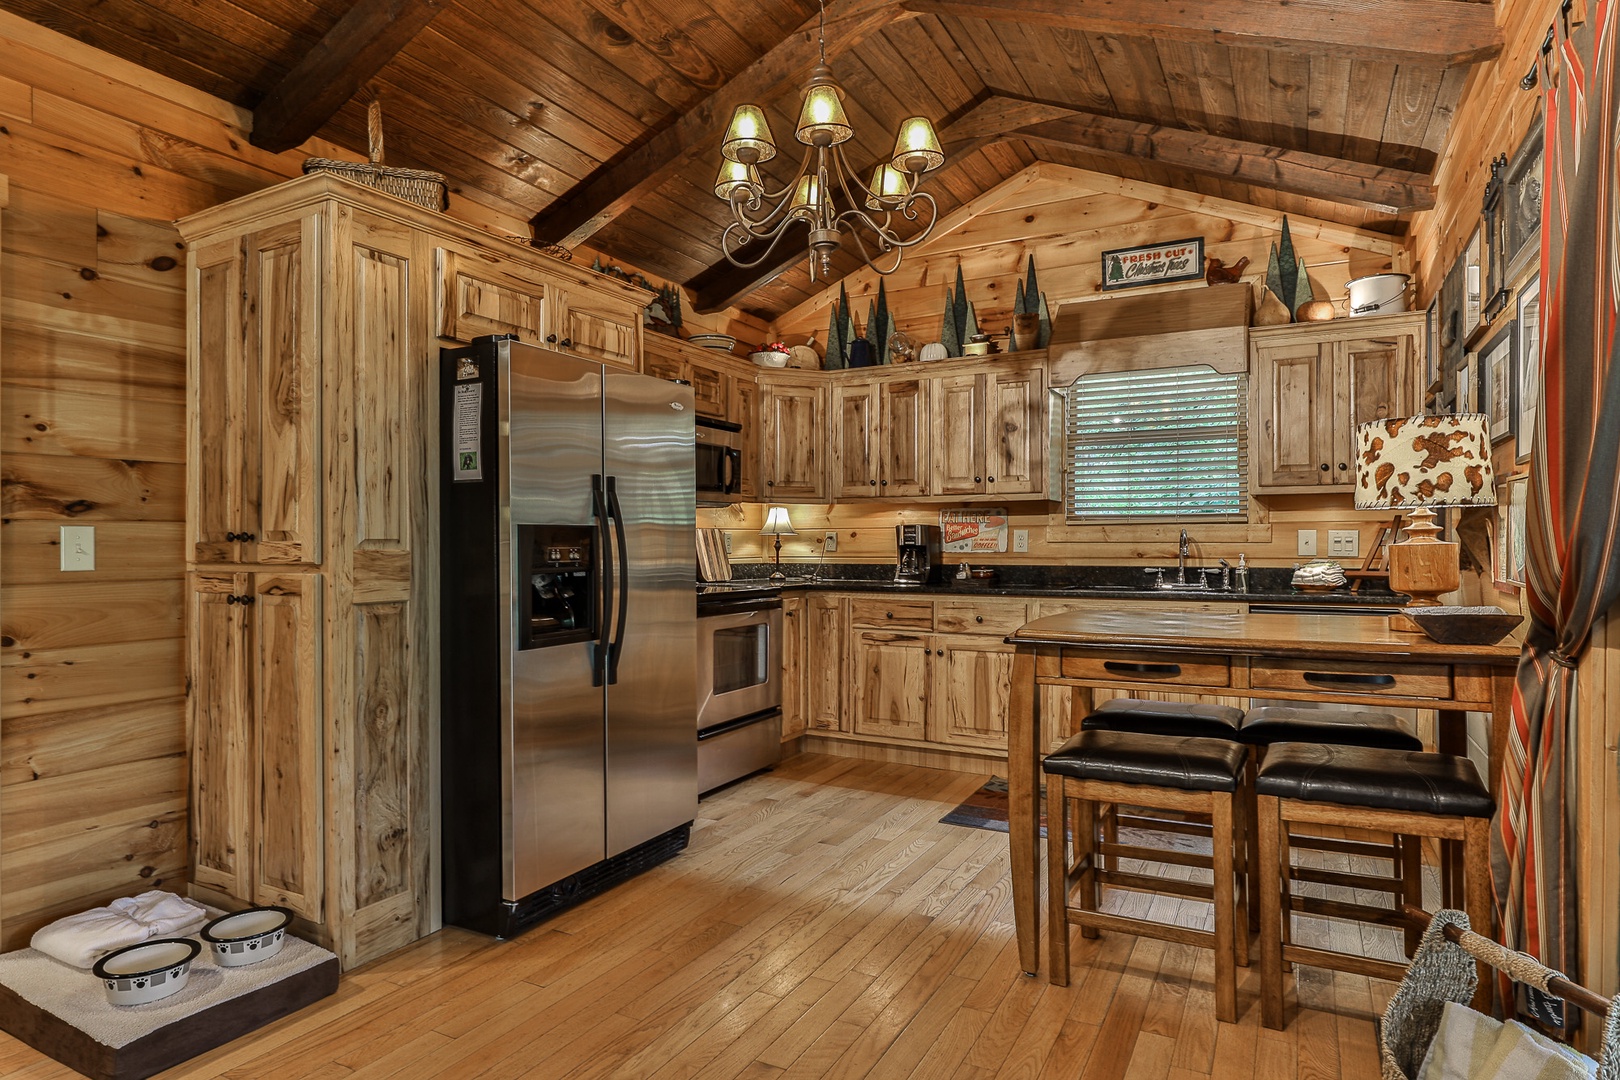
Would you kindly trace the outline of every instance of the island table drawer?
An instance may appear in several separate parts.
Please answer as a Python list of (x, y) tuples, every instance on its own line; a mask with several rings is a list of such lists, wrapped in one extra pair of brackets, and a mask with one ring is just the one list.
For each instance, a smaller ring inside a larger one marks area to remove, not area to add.
[(850, 624), (855, 627), (869, 627), (886, 629), (901, 628), (931, 631), (934, 627), (934, 604), (929, 600), (856, 598), (850, 601)]
[(1231, 685), (1231, 666), (1229, 657), (1207, 654), (1141, 652), (1137, 653), (1064, 647), (1061, 653), (1061, 673), (1063, 677), (1110, 682), (1117, 685), (1135, 684), (1179, 684), (1206, 687), (1225, 687)]
[(1256, 659), (1251, 663), (1250, 684), (1254, 690), (1327, 691), (1342, 694), (1447, 700), (1452, 696), (1452, 668), (1443, 664), (1420, 664), (1292, 659)]

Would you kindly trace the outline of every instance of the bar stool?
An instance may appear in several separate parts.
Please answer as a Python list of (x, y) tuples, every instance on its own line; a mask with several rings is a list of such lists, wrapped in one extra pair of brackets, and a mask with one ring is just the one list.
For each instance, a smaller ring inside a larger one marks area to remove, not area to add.
[[(1214, 949), (1216, 1017), (1228, 1023), (1236, 1020), (1235, 963), (1248, 961), (1247, 918), (1235, 903), (1237, 828), (1244, 811), (1238, 795), (1246, 751), (1234, 741), (1202, 738), (1170, 739), (1141, 733), (1089, 730), (1076, 735), (1042, 762), (1047, 775), (1048, 901), (1051, 983), (1069, 985), (1069, 926), (1079, 925), (1085, 938), (1105, 929)], [(1211, 885), (1110, 870), (1098, 864), (1097, 806), (1123, 802), (1207, 814), (1211, 820), (1212, 856), (1166, 849), (1113, 847), (1113, 854), (1176, 865), (1207, 867), (1214, 873)], [(1101, 912), (1100, 895), (1102, 885), (1211, 901), (1214, 906), (1214, 932)]]
[[(1279, 742), (1371, 747), (1403, 751), (1423, 751), (1423, 744), (1395, 715), (1379, 711), (1310, 709), (1281, 706), (1251, 708), (1238, 731), (1238, 740), (1252, 748), (1246, 769), (1249, 821), (1256, 821), (1254, 783), (1258, 766), (1266, 748)], [(1391, 893), (1393, 909), (1398, 910), (1403, 902), (1422, 909), (1421, 840), (1396, 835), (1390, 843), (1322, 837), (1299, 837), (1292, 846), (1352, 856), (1388, 860), (1392, 866), (1388, 878), (1301, 867), (1292, 868), (1291, 878), (1320, 884)], [(1249, 830), (1248, 866), (1260, 867), (1256, 831)], [(1405, 944), (1409, 956), (1416, 950), (1422, 930), (1408, 927)], [(1251, 929), (1258, 930), (1258, 910), (1251, 908)]]
[[(1489, 823), (1496, 803), (1468, 759), (1449, 755), (1370, 747), (1279, 743), (1268, 748), (1254, 780), (1258, 814), (1263, 1024), (1271, 1029), (1283, 1027), (1283, 963), (1290, 962), (1397, 980), (1405, 973), (1406, 964), (1296, 945), (1291, 942), (1292, 912), (1406, 927), (1413, 921), (1406, 913), (1293, 895), (1289, 885), (1290, 827), (1295, 824), (1354, 826), (1399, 835), (1460, 841), (1464, 868), (1465, 910), (1476, 927), (1490, 927), (1492, 914), (1489, 874)], [(1482, 978), (1475, 1008), (1489, 1000), (1489, 981)]]

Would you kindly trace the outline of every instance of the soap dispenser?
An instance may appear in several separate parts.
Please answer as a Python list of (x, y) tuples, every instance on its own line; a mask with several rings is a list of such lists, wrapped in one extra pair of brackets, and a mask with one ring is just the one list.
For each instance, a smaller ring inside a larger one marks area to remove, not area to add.
[(1239, 562), (1235, 570), (1235, 576), (1234, 588), (1236, 592), (1245, 593), (1249, 592), (1249, 573), (1246, 563), (1246, 554), (1240, 552)]

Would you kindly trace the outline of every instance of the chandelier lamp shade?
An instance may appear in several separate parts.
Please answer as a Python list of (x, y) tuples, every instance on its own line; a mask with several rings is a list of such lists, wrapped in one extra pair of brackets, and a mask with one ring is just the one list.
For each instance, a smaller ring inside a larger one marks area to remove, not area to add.
[(896, 270), (905, 250), (927, 238), (938, 215), (932, 195), (917, 190), (924, 175), (943, 165), (945, 158), (931, 121), (917, 115), (901, 121), (890, 159), (872, 165), (867, 182), (849, 162), (843, 147), (855, 136), (843, 105), (844, 93), (825, 58), (825, 7), (821, 14), (820, 57), (805, 87), (794, 138), (806, 148), (796, 175), (781, 189), (769, 190), (759, 168), (779, 152), (763, 109), (754, 103), (737, 105), (721, 145), (722, 158), (714, 187), (716, 196), (728, 202), (733, 216), (721, 239), (726, 260), (744, 268), (762, 265), (793, 224), (807, 224), (811, 280), (831, 278), (831, 259), (848, 235), (865, 263), (882, 275)]

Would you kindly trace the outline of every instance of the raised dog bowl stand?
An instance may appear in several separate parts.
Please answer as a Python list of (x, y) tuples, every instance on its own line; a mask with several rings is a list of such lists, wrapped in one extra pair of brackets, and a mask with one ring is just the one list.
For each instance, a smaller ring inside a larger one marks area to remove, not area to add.
[(189, 985), (171, 997), (141, 1005), (119, 1007), (107, 1002), (102, 983), (87, 970), (74, 969), (30, 948), (0, 955), (0, 1028), (27, 1045), (95, 1080), (140, 1080), (202, 1054), (336, 992), (340, 964), (333, 953), (290, 935), (277, 955), (249, 967), (221, 968), (206, 948), (192, 961)]

